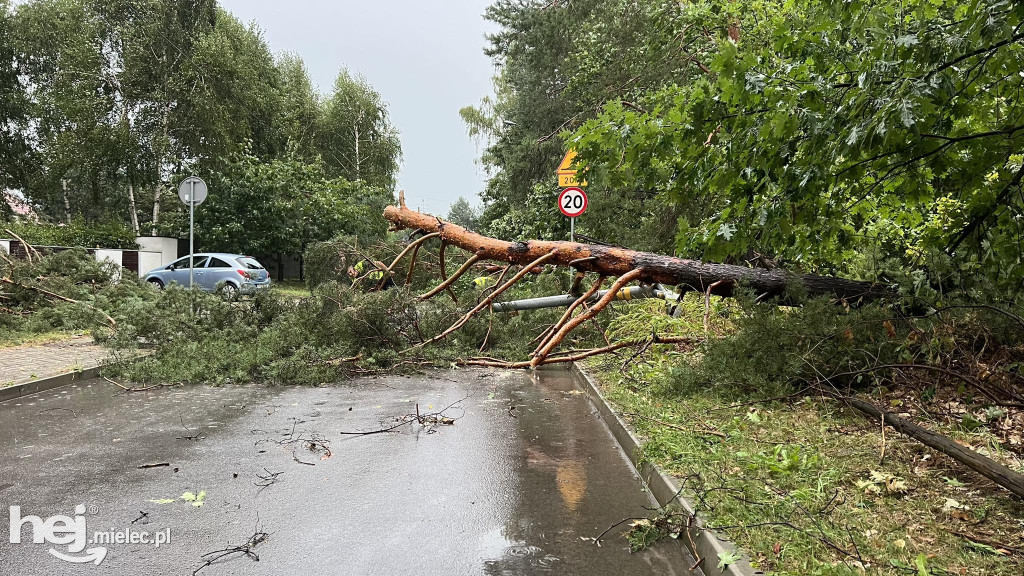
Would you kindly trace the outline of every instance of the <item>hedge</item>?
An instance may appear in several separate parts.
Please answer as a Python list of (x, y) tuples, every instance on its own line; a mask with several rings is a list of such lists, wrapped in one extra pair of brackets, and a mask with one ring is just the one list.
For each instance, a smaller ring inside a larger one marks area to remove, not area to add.
[(82, 220), (76, 220), (69, 224), (58, 225), (43, 223), (26, 222), (0, 223), (0, 236), (5, 238), (11, 236), (3, 229), (9, 229), (27, 242), (34, 245), (121, 249), (137, 249), (134, 232), (128, 227), (118, 222), (88, 223)]

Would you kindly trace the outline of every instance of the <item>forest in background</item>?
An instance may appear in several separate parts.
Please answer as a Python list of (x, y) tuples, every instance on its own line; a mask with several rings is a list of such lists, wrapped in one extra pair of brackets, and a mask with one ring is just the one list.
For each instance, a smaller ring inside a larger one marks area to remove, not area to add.
[[(298, 252), (310, 242), (362, 231), (354, 227), (391, 201), (401, 152), (397, 130), (390, 124), (386, 104), (366, 80), (342, 67), (329, 95), (318, 94), (297, 54), (273, 54), (255, 24), (245, 25), (212, 0), (33, 0), (18, 3), (2, 0), (0, 12), (0, 185), (21, 191), (47, 222), (119, 223), (136, 233), (180, 236), (187, 227), (187, 214), (176, 197), (176, 183), (187, 174), (203, 174), (217, 192), (197, 215), (203, 244), (217, 249), (264, 253), (272, 246), (277, 251)], [(239, 235), (240, 230), (260, 230), (260, 234)]]

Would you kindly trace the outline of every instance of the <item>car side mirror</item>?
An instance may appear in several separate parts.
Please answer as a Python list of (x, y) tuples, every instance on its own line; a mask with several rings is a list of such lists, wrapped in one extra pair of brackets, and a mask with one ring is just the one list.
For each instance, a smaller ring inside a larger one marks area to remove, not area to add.
[(174, 271), (175, 269), (175, 265), (173, 264), (171, 264), (167, 266), (167, 270)]

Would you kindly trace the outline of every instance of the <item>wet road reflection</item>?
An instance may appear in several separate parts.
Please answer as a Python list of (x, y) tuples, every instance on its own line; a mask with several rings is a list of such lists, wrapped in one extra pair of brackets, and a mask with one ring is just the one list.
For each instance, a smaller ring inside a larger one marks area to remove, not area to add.
[[(475, 370), (364, 380), (324, 388), (200, 387), (125, 395), (99, 379), (0, 406), (0, 529), (7, 530), (9, 505), (20, 505), (25, 515), (70, 514), (78, 503), (89, 506), (89, 530), (124, 529), (145, 511), (145, 530), (171, 529), (173, 543), (157, 548), (135, 544), (112, 544), (99, 571), (108, 574), (192, 574), (204, 553), (248, 540), (257, 525), (270, 536), (258, 546), (259, 562), (241, 556), (209, 567), (200, 574), (578, 574), (582, 575), (687, 574), (692, 562), (674, 541), (631, 555), (623, 538), (609, 534), (600, 548), (589, 540), (620, 519), (643, 514), (652, 503), (585, 396), (577, 391), (567, 371), (513, 372)], [(34, 575), (96, 573), (96, 567), (63, 563), (47, 553), (47, 545), (9, 543), (5, 532), (0, 539), (0, 574)], [(446, 414), (455, 424), (405, 424), (388, 433), (344, 437), (343, 431), (370, 431), (393, 425), (405, 415), (438, 410), (456, 402)], [(178, 496), (205, 491), (204, 505), (196, 508)], [(282, 472), (271, 486), (259, 487), (257, 475)], [(320, 447), (308, 445), (311, 438), (327, 442), (331, 457)], [(166, 462), (168, 466), (140, 469), (140, 465)]]

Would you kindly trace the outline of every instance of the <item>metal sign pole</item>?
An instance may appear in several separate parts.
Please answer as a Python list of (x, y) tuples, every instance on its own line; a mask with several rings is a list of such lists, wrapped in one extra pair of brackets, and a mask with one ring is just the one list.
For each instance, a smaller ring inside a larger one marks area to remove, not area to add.
[(190, 179), (190, 194), (189, 198), (190, 212), (190, 256), (189, 260), (190, 270), (190, 278), (189, 289), (193, 288), (194, 284), (194, 218), (195, 196), (195, 181)]
[(203, 203), (206, 199), (208, 195), (208, 189), (206, 184), (201, 178), (194, 176), (190, 176), (181, 182), (178, 187), (178, 196), (181, 201), (189, 206), (189, 290), (194, 286), (194, 215), (195, 207)]
[(571, 225), (570, 230), (570, 242), (574, 242), (574, 228), (575, 218), (570, 218)]

